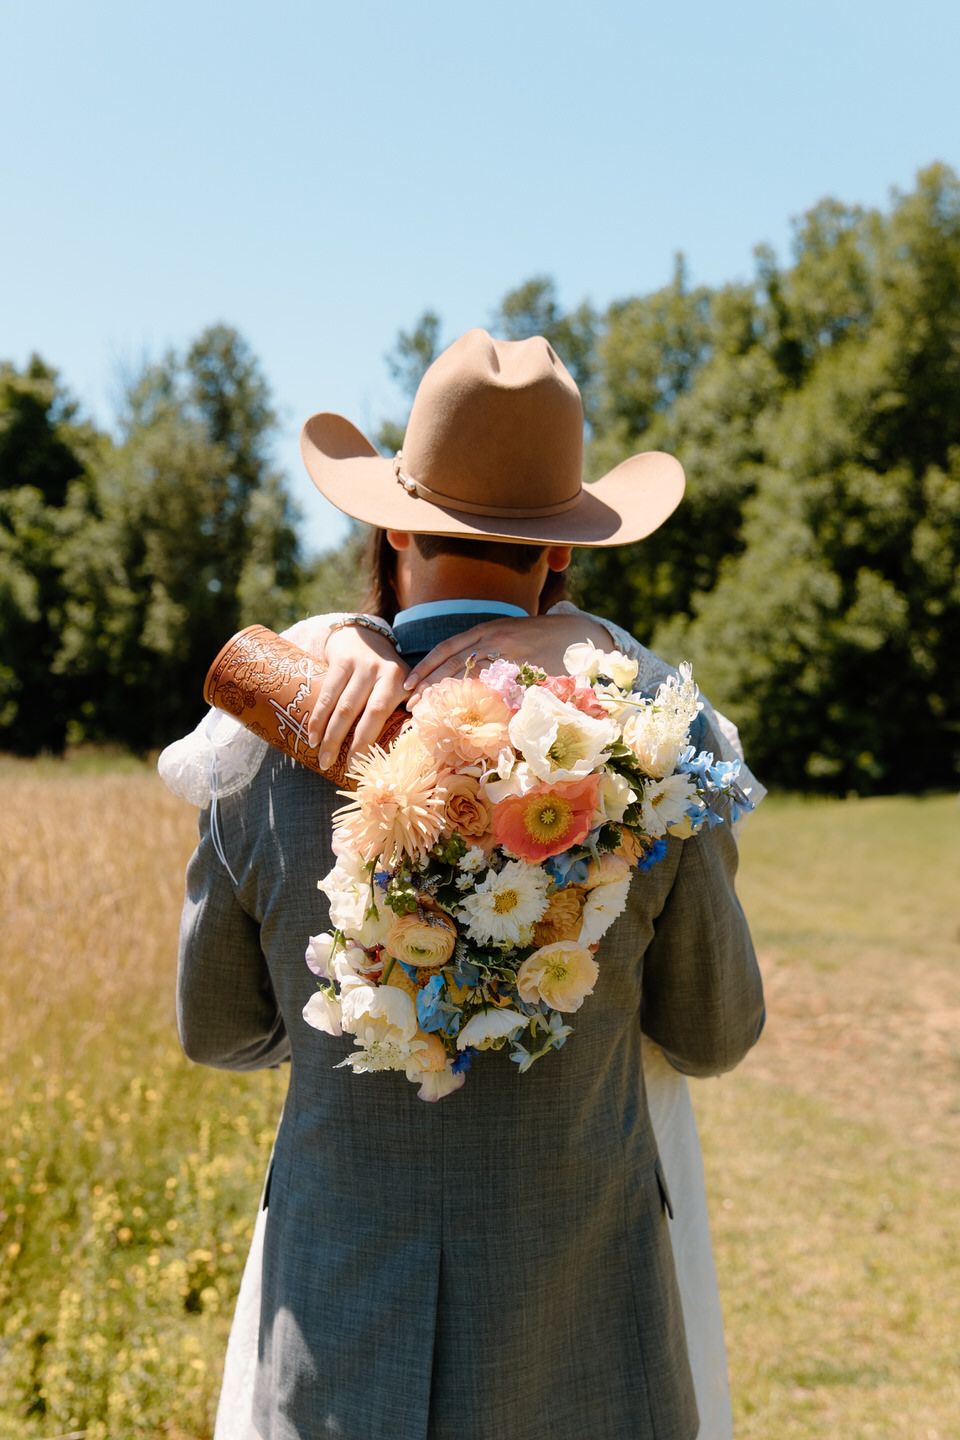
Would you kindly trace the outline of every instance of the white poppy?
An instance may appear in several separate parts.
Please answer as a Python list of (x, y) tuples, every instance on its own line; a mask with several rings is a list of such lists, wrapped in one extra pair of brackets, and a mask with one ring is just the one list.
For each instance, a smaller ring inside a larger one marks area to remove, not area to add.
[(618, 726), (608, 719), (595, 719), (563, 701), (542, 686), (527, 688), (521, 708), (509, 723), (510, 738), (540, 781), (555, 781), (582, 779), (593, 773), (609, 757), (609, 750), (618, 737)]

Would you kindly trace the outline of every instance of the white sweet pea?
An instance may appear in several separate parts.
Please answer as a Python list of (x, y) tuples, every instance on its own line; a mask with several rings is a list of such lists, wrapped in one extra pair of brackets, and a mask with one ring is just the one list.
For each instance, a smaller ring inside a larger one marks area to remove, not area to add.
[(408, 1071), (408, 1079), (414, 1080), (418, 1078), (423, 1079), (418, 1093), (418, 1098), (425, 1101), (434, 1102), (462, 1087), (466, 1079), (465, 1072), (454, 1073), (449, 1064), (440, 1071), (421, 1071), (419, 1075), (413, 1075)]
[(404, 991), (392, 985), (375, 986), (362, 983), (341, 988), (341, 1024), (343, 1029), (355, 1035), (365, 1047), (380, 1041), (398, 1045), (411, 1041), (417, 1033), (417, 1017), (414, 1002)]
[(619, 823), (622, 819), (625, 811), (636, 799), (636, 794), (625, 778), (615, 772), (605, 771), (600, 779), (598, 789), (598, 798), (600, 815), (605, 822)]
[(303, 1019), (314, 1028), (336, 1037), (342, 1036), (340, 1002), (323, 991), (316, 991), (308, 1000), (302, 1012)]
[(603, 669), (604, 652), (599, 649), (588, 640), (567, 647), (563, 659), (567, 673), (575, 677), (580, 684), (589, 685)]
[(628, 689), (637, 676), (639, 667), (636, 661), (616, 650), (603, 651), (586, 641), (569, 646), (564, 655), (564, 664), (568, 674), (574, 676), (580, 685), (589, 685), (601, 674), (607, 676), (621, 689)]
[(496, 773), (502, 781), (508, 779), (512, 773), (517, 761), (516, 751), (509, 747), (504, 747), (499, 751), (496, 767)]
[(618, 651), (612, 651), (605, 654), (601, 672), (607, 675), (622, 689), (627, 690), (636, 678), (639, 668), (637, 661), (624, 655)]
[(352, 986), (368, 984), (367, 979), (356, 965), (368, 961), (364, 951), (360, 947), (349, 946), (345, 949), (338, 950), (334, 956), (331, 965), (332, 975), (342, 994)]
[(539, 686), (527, 688), (521, 708), (510, 722), (509, 731), (512, 742), (522, 753), (530, 769), (541, 782), (581, 779), (593, 773), (609, 757), (609, 749), (618, 737), (618, 728), (614, 721), (595, 719), (561, 700), (551, 692)]
[(585, 883), (589, 888), (582, 913), (578, 944), (586, 946), (596, 943), (625, 908), (633, 872), (628, 862), (620, 856), (605, 853), (600, 862), (591, 862)]
[[(393, 913), (385, 903), (385, 891), (376, 884), (371, 887), (370, 873), (361, 857), (354, 852), (345, 851), (340, 855), (334, 868), (319, 883), (318, 888), (328, 896), (331, 925), (366, 949), (382, 942), (394, 918)], [(377, 914), (369, 913), (374, 906)]]
[(328, 933), (309, 937), (305, 955), (306, 962), (310, 970), (321, 979), (329, 981), (332, 977), (331, 962), (337, 943), (334, 936)]
[(510, 796), (523, 795), (539, 783), (539, 777), (525, 761), (519, 761), (512, 769), (508, 777), (503, 779), (489, 779), (484, 782), (484, 793), (495, 806)]

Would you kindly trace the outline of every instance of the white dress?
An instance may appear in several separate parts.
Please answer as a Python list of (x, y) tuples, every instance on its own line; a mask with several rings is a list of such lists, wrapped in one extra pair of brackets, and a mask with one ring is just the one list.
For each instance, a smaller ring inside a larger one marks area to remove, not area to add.
[[(686, 1078), (672, 1067), (656, 1044), (644, 1038), (642, 1054), (649, 1110), (674, 1209), (670, 1230), (700, 1421), (698, 1440), (732, 1440), (733, 1430), (722, 1314), (711, 1242), (701, 1150)], [(257, 771), (268, 746), (223, 712), (212, 711), (192, 734), (163, 751), (159, 772), (172, 790), (194, 804), (207, 805), (246, 786)], [(252, 1420), (252, 1403), (258, 1348), (263, 1240), (267, 1213), (261, 1204), (242, 1280), (226, 1355), (214, 1440), (261, 1440)], [(603, 619), (616, 647), (639, 662), (638, 686), (651, 690), (673, 671), (625, 632)], [(320, 633), (334, 617), (327, 615), (301, 622), (283, 633), (303, 648), (316, 652)], [(743, 758), (738, 736), (732, 723), (707, 706), (724, 740), (724, 758)], [(766, 793), (744, 765), (740, 778), (756, 804)], [(574, 607), (565, 603), (554, 609), (576, 614)]]

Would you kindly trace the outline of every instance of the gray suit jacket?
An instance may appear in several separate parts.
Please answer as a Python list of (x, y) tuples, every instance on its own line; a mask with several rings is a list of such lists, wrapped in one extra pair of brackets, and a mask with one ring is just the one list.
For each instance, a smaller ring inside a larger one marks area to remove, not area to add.
[(711, 1074), (733, 1067), (756, 1039), (762, 1020), (761, 984), (747, 927), (734, 891), (736, 845), (725, 827), (674, 842), (658, 867), (634, 877), (627, 909), (600, 943), (600, 979), (565, 1046), (521, 1077), (503, 1054), (479, 1054), (463, 1089), (431, 1106), (401, 1074), (356, 1075), (335, 1067), (350, 1047), (305, 1025), (300, 1012), (316, 985), (303, 959), (307, 936), (327, 929), (326, 901), (315, 884), (334, 862), (328, 846), (331, 813), (341, 801), (331, 785), (272, 749), (248, 790), (221, 803), (221, 834), (236, 886), (214, 853), (207, 812), (188, 872), (180, 951), (178, 1013), (185, 1052), (202, 1063), (246, 1070), (291, 1058), (291, 1081), (270, 1178), (255, 1419), (265, 1440), (691, 1440), (698, 1427), (664, 1208), (670, 1203), (647, 1113), (640, 1056), (641, 1026), (689, 1074)]

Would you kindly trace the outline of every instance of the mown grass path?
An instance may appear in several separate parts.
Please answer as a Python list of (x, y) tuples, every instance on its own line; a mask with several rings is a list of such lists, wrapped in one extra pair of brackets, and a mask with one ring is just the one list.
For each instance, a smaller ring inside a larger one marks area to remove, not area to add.
[(769, 1017), (763, 1041), (734, 1075), (693, 1087), (708, 1173), (715, 1243), (726, 1313), (734, 1403), (739, 1440), (805, 1437), (909, 1437), (913, 1440), (954, 1440), (960, 1433), (960, 817), (955, 796), (823, 803), (773, 798), (751, 819), (742, 839), (742, 892), (764, 968)]

